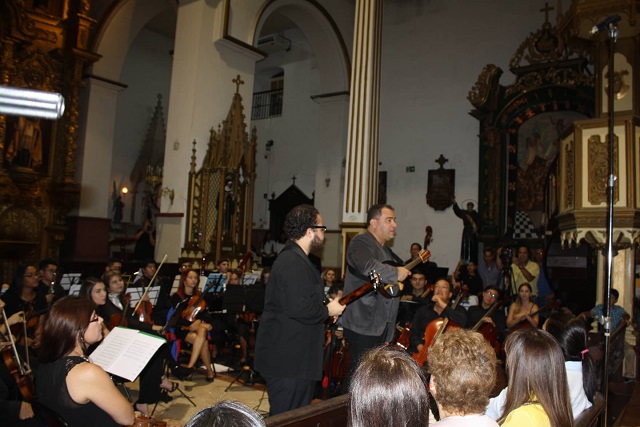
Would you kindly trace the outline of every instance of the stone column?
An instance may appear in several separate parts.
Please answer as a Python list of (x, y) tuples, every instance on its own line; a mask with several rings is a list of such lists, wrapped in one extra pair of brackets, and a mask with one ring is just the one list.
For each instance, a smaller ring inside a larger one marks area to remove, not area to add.
[(351, 238), (366, 228), (365, 220), (368, 207), (377, 202), (380, 87), (381, 40), (383, 4), (382, 0), (356, 0), (353, 54), (350, 93), (349, 128), (346, 158), (345, 185), (342, 219), (343, 254), (346, 254), (346, 248)]

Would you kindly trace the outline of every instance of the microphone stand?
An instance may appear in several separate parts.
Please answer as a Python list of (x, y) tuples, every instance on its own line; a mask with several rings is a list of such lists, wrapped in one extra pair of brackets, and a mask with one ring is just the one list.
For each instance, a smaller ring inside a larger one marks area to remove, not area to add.
[(607, 32), (609, 37), (608, 84), (608, 107), (609, 119), (608, 123), (609, 145), (609, 166), (608, 189), (608, 206), (606, 230), (607, 231), (606, 260), (606, 287), (603, 323), (605, 342), (605, 349), (604, 370), (603, 374), (605, 402), (604, 409), (604, 426), (608, 426), (608, 420), (609, 370), (611, 342), (610, 343), (611, 320), (610, 314), (611, 309), (610, 305), (612, 284), (612, 266), (614, 254), (613, 239), (614, 200), (616, 180), (617, 178), (614, 174), (614, 151), (615, 147), (614, 142), (614, 98), (615, 92), (614, 83), (614, 60), (615, 46), (618, 36), (618, 30), (615, 23), (609, 23)]

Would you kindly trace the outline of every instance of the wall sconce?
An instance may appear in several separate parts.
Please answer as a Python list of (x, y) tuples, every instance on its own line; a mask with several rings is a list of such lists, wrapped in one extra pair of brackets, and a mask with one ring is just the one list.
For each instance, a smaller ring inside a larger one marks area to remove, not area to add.
[(123, 186), (120, 191), (124, 195), (128, 194), (129, 190), (128, 187), (124, 186)]
[(329, 177), (325, 179), (325, 184), (327, 188), (330, 186), (331, 178), (329, 178)]

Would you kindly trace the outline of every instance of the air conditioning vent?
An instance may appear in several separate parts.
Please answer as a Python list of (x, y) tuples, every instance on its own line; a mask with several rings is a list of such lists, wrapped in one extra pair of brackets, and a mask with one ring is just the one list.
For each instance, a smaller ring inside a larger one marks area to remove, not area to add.
[(268, 53), (272, 53), (285, 50), (288, 51), (291, 47), (291, 41), (285, 37), (278, 34), (271, 34), (260, 37), (258, 40), (257, 48)]

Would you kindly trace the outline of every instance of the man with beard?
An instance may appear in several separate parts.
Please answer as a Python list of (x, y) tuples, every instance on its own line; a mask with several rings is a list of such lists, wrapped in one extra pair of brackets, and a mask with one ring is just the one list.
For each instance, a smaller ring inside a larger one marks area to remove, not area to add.
[(338, 316), (346, 309), (335, 299), (324, 306), (323, 282), (316, 268), (308, 258), (308, 253), (322, 249), (326, 228), (317, 209), (309, 205), (300, 205), (293, 208), (287, 215), (284, 222), (284, 230), (289, 240), (274, 262), (266, 290), (264, 311), (262, 315), (256, 341), (255, 354), (255, 367), (266, 381), (271, 415), (308, 405), (313, 397), (316, 382), (322, 379), (323, 350), (325, 322), (328, 317)]
[[(390, 205), (377, 204), (370, 207), (367, 213), (367, 232), (354, 237), (349, 244), (346, 257), (347, 265), (345, 281), (345, 296), (370, 280), (368, 274), (374, 269), (384, 284), (396, 284), (409, 276), (411, 272), (404, 267), (398, 267), (383, 263), (387, 261), (397, 261), (397, 256), (385, 245), (395, 237), (397, 225), (394, 210)], [(354, 301), (343, 317), (344, 334), (349, 346), (349, 376), (353, 373), (359, 361), (367, 350), (390, 341), (393, 337), (400, 298), (386, 298), (375, 292), (371, 292)]]

